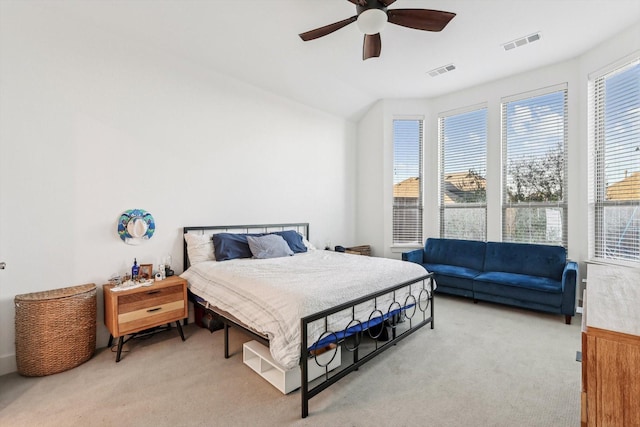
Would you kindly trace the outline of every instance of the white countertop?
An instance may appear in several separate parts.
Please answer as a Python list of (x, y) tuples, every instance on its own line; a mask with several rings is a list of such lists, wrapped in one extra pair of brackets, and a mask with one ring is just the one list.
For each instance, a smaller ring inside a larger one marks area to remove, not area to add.
[(640, 268), (594, 264), (588, 264), (586, 294), (587, 292), (586, 317), (586, 326), (640, 336)]

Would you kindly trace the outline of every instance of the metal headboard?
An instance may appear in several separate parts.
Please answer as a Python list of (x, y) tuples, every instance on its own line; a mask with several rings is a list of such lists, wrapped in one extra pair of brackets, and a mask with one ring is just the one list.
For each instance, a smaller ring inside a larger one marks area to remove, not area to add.
[[(204, 226), (195, 226), (183, 227), (183, 233), (212, 234), (225, 232), (228, 233), (266, 233), (278, 231), (294, 230), (303, 235), (308, 241), (309, 237), (309, 223), (285, 223), (281, 224), (265, 224), (243, 225), (226, 225)], [(190, 266), (188, 257), (186, 241), (183, 240), (183, 270), (185, 270)]]

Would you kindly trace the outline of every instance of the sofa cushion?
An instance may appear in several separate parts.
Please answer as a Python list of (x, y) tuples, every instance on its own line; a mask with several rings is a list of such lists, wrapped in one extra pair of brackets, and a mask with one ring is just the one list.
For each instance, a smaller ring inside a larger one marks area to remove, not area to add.
[(473, 278), (479, 274), (480, 272), (466, 268), (442, 264), (432, 264), (428, 263), (423, 265), (429, 272), (433, 272), (436, 284), (441, 283), (445, 284), (445, 286), (471, 290), (473, 289)]
[(488, 242), (486, 245), (486, 252), (483, 271), (488, 272), (494, 272), (515, 273), (525, 275), (550, 278), (556, 281), (561, 281), (564, 268), (566, 264), (566, 250), (560, 246), (516, 243), (496, 242)]
[(561, 282), (549, 278), (512, 273), (496, 272), (480, 273), (475, 279), (474, 290), (484, 291), (481, 286), (486, 283), (493, 283), (505, 286), (535, 290), (540, 292), (553, 293), (562, 293), (562, 286)]
[(481, 272), (484, 264), (485, 250), (486, 243), (479, 241), (433, 238), (428, 238), (425, 245), (424, 256), (424, 263), (429, 264), (443, 264), (464, 267)]
[(428, 272), (435, 272), (435, 273), (452, 277), (456, 277), (470, 279), (474, 278), (482, 272), (464, 267), (462, 267), (444, 264), (440, 264), (426, 263), (424, 265)]

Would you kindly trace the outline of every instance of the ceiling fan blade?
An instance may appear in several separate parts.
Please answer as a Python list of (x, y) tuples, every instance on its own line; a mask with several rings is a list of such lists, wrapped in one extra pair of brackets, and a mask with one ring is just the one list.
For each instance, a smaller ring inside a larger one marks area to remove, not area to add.
[(358, 6), (363, 6), (363, 7), (367, 5), (367, 0), (346, 0)]
[(388, 22), (398, 25), (410, 28), (427, 31), (441, 31), (456, 15), (455, 13), (426, 9), (395, 9), (387, 11), (388, 17)]
[(331, 24), (312, 30), (299, 34), (300, 38), (304, 41), (312, 40), (327, 35), (344, 27), (349, 24), (353, 23), (357, 20), (357, 16), (353, 16), (349, 18), (332, 24)]
[(394, 3), (397, 0), (377, 0), (385, 7), (387, 7)]
[(379, 33), (371, 35), (365, 34), (364, 38), (363, 49), (363, 60), (365, 60), (374, 57), (379, 57), (381, 52), (381, 38)]

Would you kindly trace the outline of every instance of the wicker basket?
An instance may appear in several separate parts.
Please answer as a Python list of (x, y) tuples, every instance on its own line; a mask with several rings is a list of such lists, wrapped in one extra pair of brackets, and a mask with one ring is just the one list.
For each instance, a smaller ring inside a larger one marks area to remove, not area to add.
[(68, 370), (81, 364), (91, 358), (95, 350), (96, 340), (96, 284), (82, 285), (15, 296), (16, 359), (18, 373), (25, 376), (44, 376)]

